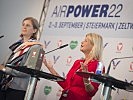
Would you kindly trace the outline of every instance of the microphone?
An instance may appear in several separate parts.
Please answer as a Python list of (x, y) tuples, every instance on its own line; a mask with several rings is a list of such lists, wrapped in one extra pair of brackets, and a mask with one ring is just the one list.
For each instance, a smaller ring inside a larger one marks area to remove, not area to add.
[(66, 45), (63, 45), (53, 50), (47, 52), (44, 54), (47, 54), (53, 51), (64, 48), (64, 47), (68, 46), (68, 44), (64, 44)]
[(4, 36), (5, 35), (1, 35), (0, 38), (3, 38)]
[(61, 49), (69, 45), (67, 44), (63, 45), (58, 48)]
[[(103, 84), (101, 92), (101, 99), (108, 100), (111, 98), (111, 90), (116, 88), (112, 87), (112, 83), (111, 82), (107, 82)], [(120, 59), (124, 59), (133, 58), (133, 56), (127, 56), (129, 57), (124, 57), (114, 58), (110, 61), (108, 69), (107, 68), (107, 73), (105, 73), (105, 76), (110, 77), (109, 74), (109, 70), (110, 72), (111, 65), (114, 60)], [(126, 87), (124, 88), (129, 88), (127, 87)], [(128, 84), (127, 82), (126, 84)]]
[(124, 57), (114, 58), (110, 61), (109, 66), (107, 70), (107, 71), (106, 75), (109, 75), (109, 70), (110, 72), (111, 65), (114, 60), (121, 59), (133, 58), (133, 56), (127, 56), (129, 57)]

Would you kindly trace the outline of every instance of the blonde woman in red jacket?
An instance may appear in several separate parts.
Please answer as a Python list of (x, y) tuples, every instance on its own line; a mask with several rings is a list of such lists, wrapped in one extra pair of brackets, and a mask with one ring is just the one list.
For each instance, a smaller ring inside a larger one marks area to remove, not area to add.
[[(64, 90), (62, 92), (62, 96), (61, 94), (60, 100), (91, 100), (94, 95), (95, 95), (98, 90), (98, 88), (100, 84), (92, 81), (87, 78), (84, 78), (77, 75), (76, 72), (77, 71), (91, 72), (95, 73), (99, 63), (101, 63), (102, 54), (103, 48), (103, 41), (102, 37), (98, 34), (93, 33), (90, 33), (86, 34), (85, 38), (81, 43), (80, 51), (84, 53), (84, 59), (80, 59), (75, 61), (73, 65), (69, 71), (65, 80), (63, 81), (58, 82), (58, 83)], [(43, 62), (45, 65), (53, 75), (60, 76), (55, 70), (52, 65), (53, 64), (48, 63), (45, 58)], [(104, 73), (105, 67), (104, 69), (104, 65), (102, 70), (101, 68), (102, 73)]]

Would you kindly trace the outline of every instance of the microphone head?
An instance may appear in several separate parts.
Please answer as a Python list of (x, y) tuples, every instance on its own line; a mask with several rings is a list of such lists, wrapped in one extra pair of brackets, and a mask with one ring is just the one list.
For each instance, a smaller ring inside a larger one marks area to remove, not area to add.
[(69, 45), (68, 44), (64, 44), (66, 45), (63, 45), (59, 47), (60, 49), (65, 47)]
[(1, 36), (0, 37), (1, 38), (3, 38), (5, 36), (3, 35)]

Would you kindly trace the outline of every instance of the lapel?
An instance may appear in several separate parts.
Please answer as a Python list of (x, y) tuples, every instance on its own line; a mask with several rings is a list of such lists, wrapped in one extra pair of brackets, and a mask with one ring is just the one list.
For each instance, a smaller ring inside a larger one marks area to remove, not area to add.
[(22, 59), (25, 54), (30, 48), (32, 46), (26, 46), (26, 47), (15, 52), (13, 52), (12, 56), (9, 60), (8, 63), (10, 63), (14, 64), (22, 60)]

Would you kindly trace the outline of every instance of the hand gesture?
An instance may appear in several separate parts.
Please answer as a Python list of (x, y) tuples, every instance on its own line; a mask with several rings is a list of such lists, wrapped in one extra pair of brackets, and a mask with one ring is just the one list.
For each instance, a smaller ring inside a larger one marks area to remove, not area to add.
[(87, 65), (82, 62), (80, 62), (82, 72), (88, 72), (88, 69)]
[(14, 52), (16, 52), (20, 50), (24, 49), (28, 46), (37, 45), (35, 44), (41, 45), (44, 50), (45, 47), (42, 43), (38, 42), (34, 41), (36, 42), (25, 42), (18, 47)]

